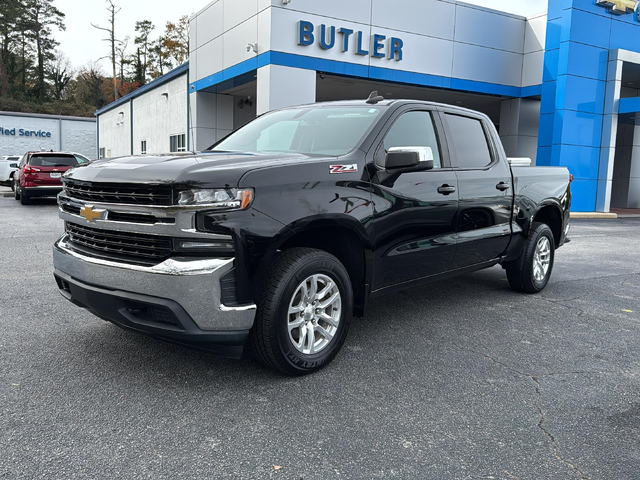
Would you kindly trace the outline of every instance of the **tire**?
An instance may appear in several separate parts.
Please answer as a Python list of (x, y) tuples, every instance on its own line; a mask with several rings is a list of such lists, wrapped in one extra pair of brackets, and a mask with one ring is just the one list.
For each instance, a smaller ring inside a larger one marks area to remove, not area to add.
[(9, 180), (11, 190), (14, 191), (14, 178), (13, 174), (11, 174)]
[(19, 197), (21, 205), (28, 205), (32, 202), (31, 201), (30, 197), (26, 195), (24, 191), (21, 190)]
[[(353, 305), (353, 296), (350, 278), (345, 268), (336, 257), (324, 251), (308, 248), (292, 248), (279, 254), (271, 264), (258, 306), (255, 322), (250, 334), (249, 343), (257, 359), (267, 367), (288, 375), (304, 375), (317, 371), (329, 363), (341, 348), (346, 338), (352, 317)], [(312, 297), (317, 302), (305, 301), (313, 294), (313, 281), (317, 285), (316, 293), (325, 295)], [(307, 335), (308, 327), (313, 332), (313, 336)], [(322, 309), (333, 297), (334, 302)], [(301, 322), (300, 327), (288, 328)], [(325, 321), (328, 316), (332, 323)], [(305, 310), (298, 310), (307, 305)]]
[[(533, 294), (542, 291), (548, 284), (553, 268), (555, 256), (555, 246), (553, 234), (548, 225), (541, 223), (534, 222), (531, 227), (529, 236), (525, 243), (523, 253), (519, 259), (505, 266), (508, 280), (511, 287), (515, 291)], [(544, 269), (546, 264), (546, 272)]]
[(20, 192), (19, 185), (14, 185), (14, 199), (16, 200), (20, 200)]

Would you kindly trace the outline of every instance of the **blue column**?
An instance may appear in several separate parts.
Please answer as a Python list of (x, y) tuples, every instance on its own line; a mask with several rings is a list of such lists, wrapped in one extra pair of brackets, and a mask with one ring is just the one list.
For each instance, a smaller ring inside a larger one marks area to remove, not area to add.
[(549, 0), (546, 48), (543, 81), (537, 165), (568, 166), (575, 179), (572, 188), (574, 194), (573, 211), (595, 211), (598, 186), (600, 155), (609, 51), (611, 47), (612, 15), (607, 9), (596, 5), (595, 0)]

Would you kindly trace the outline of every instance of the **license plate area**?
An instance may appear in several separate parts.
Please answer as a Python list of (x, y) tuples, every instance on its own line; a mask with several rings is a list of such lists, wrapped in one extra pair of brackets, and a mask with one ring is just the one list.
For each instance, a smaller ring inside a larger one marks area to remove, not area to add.
[(55, 172), (57, 173), (50, 173), (50, 178), (61, 178), (61, 173), (59, 172)]

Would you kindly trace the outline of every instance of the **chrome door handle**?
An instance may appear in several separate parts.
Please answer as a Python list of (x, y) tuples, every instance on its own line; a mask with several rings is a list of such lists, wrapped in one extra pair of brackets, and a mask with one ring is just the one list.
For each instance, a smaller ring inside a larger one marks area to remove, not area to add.
[(452, 193), (456, 192), (456, 187), (450, 186), (448, 184), (444, 184), (438, 188), (437, 192), (444, 195), (448, 195)]

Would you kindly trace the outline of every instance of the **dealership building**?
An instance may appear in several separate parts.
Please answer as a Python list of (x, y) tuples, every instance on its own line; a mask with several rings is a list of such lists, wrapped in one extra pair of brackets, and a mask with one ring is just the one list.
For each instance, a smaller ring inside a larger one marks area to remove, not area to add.
[(65, 116), (0, 111), (0, 156), (20, 156), (29, 151), (43, 150), (70, 151), (81, 154), (89, 158), (96, 158), (96, 118)]
[(213, 0), (190, 19), (190, 62), (98, 111), (98, 155), (105, 157), (133, 154), (203, 150), (259, 114), (282, 107), (319, 101), (366, 99), (374, 89), (386, 98), (410, 98), (457, 105), (485, 112), (497, 126), (508, 157), (530, 157), (535, 165), (567, 166), (573, 175), (574, 210), (606, 212), (619, 208), (640, 208), (640, 127), (640, 47), (640, 21), (637, 0), (550, 0), (547, 13), (527, 18), (451, 0)]

